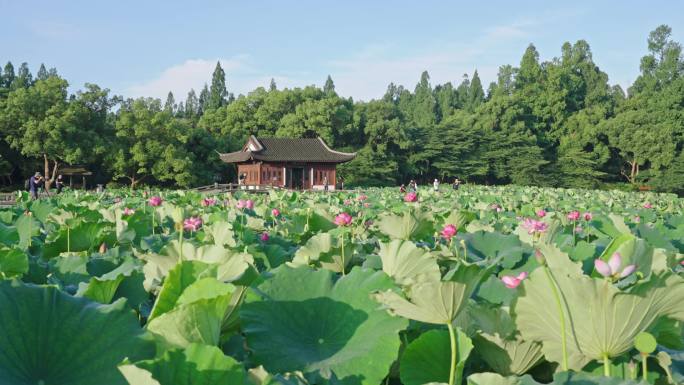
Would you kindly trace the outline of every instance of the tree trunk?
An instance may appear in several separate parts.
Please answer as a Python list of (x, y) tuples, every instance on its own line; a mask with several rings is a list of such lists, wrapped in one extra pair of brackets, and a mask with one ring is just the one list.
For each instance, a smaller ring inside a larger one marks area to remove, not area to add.
[(50, 176), (50, 169), (48, 156), (44, 153), (43, 155), (44, 159), (45, 185), (45, 190), (49, 195), (50, 188), (52, 184), (55, 180), (59, 164), (57, 160), (54, 160), (54, 165)]

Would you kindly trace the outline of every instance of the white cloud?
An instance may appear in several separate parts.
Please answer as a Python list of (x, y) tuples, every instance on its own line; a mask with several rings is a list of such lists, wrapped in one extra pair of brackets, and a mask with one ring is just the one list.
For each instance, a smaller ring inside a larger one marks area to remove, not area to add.
[(178, 98), (184, 98), (191, 89), (195, 89), (198, 94), (205, 83), (210, 83), (212, 74), (215, 68), (217, 62), (221, 62), (222, 68), (228, 73), (240, 70), (246, 71), (249, 68), (247, 64), (248, 57), (245, 55), (239, 55), (232, 58), (226, 59), (190, 59), (180, 64), (174, 65), (164, 70), (157, 78), (130, 86), (124, 90), (123, 95), (129, 97), (154, 97), (164, 99), (170, 90)]

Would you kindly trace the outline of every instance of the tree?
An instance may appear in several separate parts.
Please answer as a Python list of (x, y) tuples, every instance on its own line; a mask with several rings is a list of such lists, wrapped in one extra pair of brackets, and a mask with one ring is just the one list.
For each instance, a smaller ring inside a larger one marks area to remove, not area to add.
[(470, 89), (468, 95), (468, 99), (467, 108), (472, 111), (477, 107), (484, 102), (485, 96), (481, 81), (478, 74), (477, 70), (475, 70), (472, 80), (470, 83)]
[(11, 89), (14, 90), (21, 88), (27, 88), (33, 84), (33, 80), (32, 75), (30, 71), (26, 62), (21, 64), (21, 65), (17, 73), (16, 77), (14, 77), (10, 86)]
[(275, 81), (274, 78), (271, 78), (269, 86), (269, 91), (277, 91), (277, 86)]
[(47, 70), (43, 63), (41, 63), (40, 67), (36, 75), (36, 80), (46, 80), (49, 75)]
[(102, 152), (104, 148), (101, 141), (104, 136), (104, 127), (95, 121), (101, 122), (109, 107), (107, 93), (94, 86), (87, 85), (88, 90), (77, 94), (70, 102), (67, 98), (67, 81), (58, 77), (50, 77), (45, 80), (38, 81), (34, 86), (27, 88), (19, 88), (11, 92), (8, 96), (4, 113), (0, 115), (0, 126), (6, 134), (5, 140), (15, 149), (25, 156), (32, 158), (43, 158), (46, 186), (48, 191), (56, 176), (60, 165), (64, 163), (79, 163), (86, 162)]
[(210, 96), (209, 89), (206, 83), (205, 84), (203, 88), (200, 93), (198, 101), (198, 114), (201, 115), (208, 109), (209, 109), (210, 101)]
[(185, 120), (177, 119), (171, 114), (163, 110), (158, 99), (140, 99), (124, 101), (118, 112), (115, 127), (115, 145), (111, 157), (110, 162), (115, 178), (127, 178), (130, 182), (131, 188), (135, 188), (140, 183), (148, 179), (160, 182), (175, 182), (178, 186), (187, 187), (194, 181), (192, 171), (193, 158), (185, 148), (189, 137), (185, 134), (190, 129)]
[(211, 85), (209, 93), (207, 108), (210, 109), (215, 109), (220, 107), (226, 104), (227, 98), (227, 93), (226, 84), (225, 73), (221, 66), (220, 62), (217, 62), (214, 72), (213, 72)]
[(177, 105), (176, 107), (175, 99), (173, 94), (170, 90), (169, 92), (166, 101), (164, 105), (164, 110), (172, 114), (176, 111)]
[(199, 114), (200, 109), (199, 101), (194, 90), (195, 89), (191, 89), (188, 94), (186, 99), (185, 106), (185, 117), (193, 117)]
[(327, 95), (329, 96), (336, 95), (335, 90), (335, 86), (332, 79), (330, 75), (328, 75), (323, 88), (323, 92)]
[(15, 78), (15, 72), (14, 67), (11, 62), (8, 61), (4, 68), (2, 83), (3, 81), (2, 87), (3, 87), (9, 90)]

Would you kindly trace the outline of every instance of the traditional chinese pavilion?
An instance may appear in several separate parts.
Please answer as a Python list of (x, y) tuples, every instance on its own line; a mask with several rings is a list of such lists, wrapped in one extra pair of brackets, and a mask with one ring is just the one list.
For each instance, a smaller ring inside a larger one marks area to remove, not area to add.
[(220, 155), (222, 162), (236, 164), (240, 183), (247, 185), (267, 185), (283, 187), (293, 189), (304, 189), (321, 190), (325, 188), (326, 180), (329, 190), (334, 190), (337, 184), (336, 173), (336, 165), (353, 160), (356, 154), (334, 151), (320, 138), (257, 138), (252, 135), (240, 151)]

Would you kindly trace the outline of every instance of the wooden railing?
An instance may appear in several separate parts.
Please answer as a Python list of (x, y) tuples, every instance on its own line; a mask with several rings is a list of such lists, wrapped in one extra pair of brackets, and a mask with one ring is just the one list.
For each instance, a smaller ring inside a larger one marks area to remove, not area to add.
[(211, 185), (203, 186), (195, 188), (196, 191), (203, 192), (234, 192), (238, 191), (253, 192), (259, 193), (260, 192), (267, 192), (273, 190), (280, 190), (283, 188), (279, 186), (265, 185), (241, 185), (232, 183), (226, 184), (222, 184), (216, 183)]
[(16, 193), (0, 193), (0, 207), (5, 206), (11, 206), (15, 204), (17, 196)]

